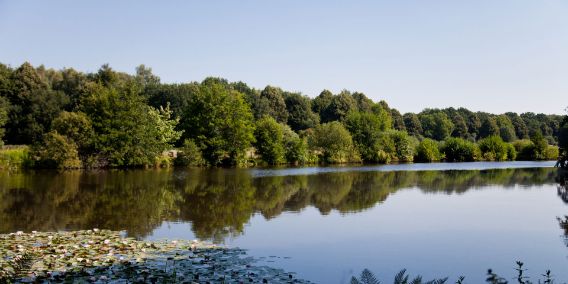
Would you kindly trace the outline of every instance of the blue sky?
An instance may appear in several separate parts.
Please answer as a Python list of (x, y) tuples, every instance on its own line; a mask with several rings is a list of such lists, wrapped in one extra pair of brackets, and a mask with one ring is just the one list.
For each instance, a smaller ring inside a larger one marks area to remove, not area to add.
[(270, 84), (315, 97), (323, 88), (336, 92), (344, 89), (363, 92), (376, 101), (383, 99), (402, 112), (416, 112), (428, 107), (464, 107), (497, 113), (509, 111), (524, 112), (528, 111), (563, 114), (568, 101), (568, 1), (501, 0), (447, 1), (404, 0), (394, 1), (275, 0), (179, 1), (18, 1), (0, 0), (0, 62), (16, 67), (25, 61), (54, 68), (72, 67), (87, 72), (95, 71), (105, 62), (115, 69), (132, 73), (138, 64), (150, 66), (163, 82), (199, 81), (208, 76), (219, 76), (234, 81), (243, 81), (258, 89)]

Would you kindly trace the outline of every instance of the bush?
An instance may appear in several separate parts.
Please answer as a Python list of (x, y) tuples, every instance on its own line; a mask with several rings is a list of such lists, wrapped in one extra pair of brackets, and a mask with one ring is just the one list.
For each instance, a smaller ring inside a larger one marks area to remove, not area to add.
[(322, 157), (322, 161), (329, 163), (339, 163), (358, 162), (361, 160), (358, 153), (353, 144), (352, 138), (349, 132), (340, 122), (334, 121), (335, 122), (325, 123), (317, 126), (310, 137), (309, 142), (311, 148), (320, 153)]
[(310, 160), (307, 143), (305, 139), (301, 138), (287, 125), (282, 125), (283, 135), (283, 141), (285, 154), (285, 158), (288, 163), (297, 164), (302, 164), (309, 163)]
[(496, 135), (492, 135), (479, 141), (478, 145), (482, 155), (483, 159), (491, 161), (504, 161), (508, 159), (507, 153), (508, 151), (507, 143), (505, 143), (501, 137)]
[(547, 160), (557, 160), (559, 155), (559, 148), (560, 147), (556, 146), (549, 145), (546, 150), (545, 155)]
[(512, 144), (514, 147), (516, 151), (517, 155), (516, 159), (519, 160), (532, 160), (536, 159), (535, 146), (533, 142), (527, 139), (521, 139), (523, 140), (518, 140), (513, 142)]
[(79, 159), (77, 145), (65, 136), (61, 135), (55, 131), (52, 131), (45, 135), (42, 144), (33, 148), (32, 154), (36, 160), (36, 166), (46, 168), (69, 169), (74, 169), (81, 168), (82, 164)]
[(453, 162), (468, 162), (477, 160), (480, 156), (479, 149), (475, 143), (459, 138), (449, 138), (445, 140), (445, 141), (441, 149), (445, 157), (446, 161)]
[(185, 139), (183, 146), (178, 153), (176, 158), (174, 160), (174, 166), (202, 166), (206, 164), (203, 158), (201, 150), (195, 143), (192, 139)]
[(416, 152), (414, 160), (418, 162), (430, 162), (437, 161), (441, 160), (441, 155), (438, 144), (436, 141), (427, 138), (421, 141), (416, 148)]
[(29, 149), (27, 146), (19, 146), (12, 148), (4, 148), (0, 150), (0, 170), (15, 170), (32, 167), (33, 161), (30, 156)]
[(256, 141), (254, 144), (263, 161), (269, 164), (280, 164), (285, 162), (285, 152), (283, 142), (283, 130), (281, 125), (273, 118), (268, 116), (265, 116), (256, 122), (256, 127), (254, 134)]
[(507, 156), (508, 160), (514, 161), (515, 159), (516, 161), (517, 153), (517, 152), (514, 146), (510, 143), (506, 143)]

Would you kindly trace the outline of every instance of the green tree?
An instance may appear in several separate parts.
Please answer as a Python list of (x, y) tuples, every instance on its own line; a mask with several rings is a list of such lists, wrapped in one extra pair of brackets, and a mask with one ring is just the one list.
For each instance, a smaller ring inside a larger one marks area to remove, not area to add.
[(452, 137), (466, 138), (468, 135), (468, 128), (465, 120), (459, 113), (455, 113), (452, 118), (452, 122), (454, 126), (454, 128), (451, 134)]
[(310, 156), (306, 139), (302, 138), (296, 133), (287, 125), (282, 125), (283, 137), (283, 141), (286, 160), (289, 163), (296, 164), (300, 164), (311, 163), (315, 162)]
[(440, 111), (434, 110), (427, 110), (419, 116), (423, 131), (425, 137), (430, 138), (437, 140), (443, 140), (450, 136), (454, 126), (450, 119), (448, 118), (446, 114)]
[(84, 156), (93, 154), (95, 139), (95, 133), (90, 120), (84, 112), (68, 112), (64, 111), (59, 114), (59, 116), (53, 120), (51, 128), (75, 143), (81, 156)]
[(409, 135), (417, 136), (421, 136), (423, 132), (422, 126), (420, 121), (418, 115), (417, 115), (413, 113), (405, 113), (403, 117), (404, 122), (406, 130), (407, 131)]
[(273, 117), (266, 116), (257, 121), (254, 134), (256, 139), (255, 146), (262, 158), (262, 160), (269, 164), (275, 165), (276, 164), (280, 164), (285, 162), (285, 154), (283, 138), (283, 131), (281, 126)]
[(360, 160), (359, 156), (353, 144), (352, 138), (349, 132), (340, 122), (334, 121), (335, 122), (326, 123), (319, 125), (314, 129), (313, 133), (310, 137), (310, 146), (319, 152), (320, 152), (323, 158), (322, 160), (328, 163), (338, 163), (355, 162)]
[(521, 117), (516, 113), (510, 112), (506, 113), (506, 114), (509, 118), (515, 130), (515, 134), (517, 138), (522, 139), (528, 139), (529, 137), (528, 129), (525, 123)]
[(30, 64), (26, 62), (13, 72), (11, 80), (13, 81), (12, 90), (7, 97), (12, 106), (9, 115), (9, 120), (6, 126), (6, 140), (11, 144), (32, 144), (41, 141), (43, 134), (48, 132), (52, 121), (65, 107), (69, 101), (68, 97), (62, 92), (52, 90), (47, 81), (42, 78), (36, 69)]
[(342, 121), (347, 115), (349, 113), (353, 111), (357, 111), (357, 103), (350, 93), (345, 90), (339, 94), (333, 97), (330, 103), (327, 108), (325, 108), (321, 116), (321, 122)]
[(184, 139), (193, 139), (202, 150), (205, 160), (211, 165), (215, 166), (225, 164), (233, 165), (244, 164), (246, 153), (254, 139), (254, 125), (252, 112), (244, 100), (242, 94), (234, 90), (229, 89), (218, 83), (202, 84), (184, 111), (184, 115), (188, 119), (180, 126), (184, 131)]
[[(178, 121), (171, 118), (171, 112), (169, 108), (157, 110), (145, 104), (143, 97), (139, 95), (137, 88), (130, 83), (120, 87), (105, 87), (97, 83), (89, 87), (88, 95), (83, 98), (80, 110), (90, 117), (96, 136), (95, 149), (102, 163), (110, 166), (119, 167), (151, 165), (162, 152), (172, 147), (171, 143), (178, 139), (181, 133), (173, 130)], [(114, 75), (105, 75), (111, 77)]]
[(323, 116), (324, 111), (328, 108), (331, 103), (333, 99), (333, 94), (328, 90), (323, 90), (317, 97), (313, 99), (312, 104), (312, 108), (315, 113), (319, 114), (321, 122), (322, 121), (323, 122), (322, 116)]
[(174, 161), (174, 165), (179, 166), (202, 166), (207, 164), (203, 158), (201, 150), (194, 141), (190, 139), (186, 139), (183, 144)]
[[(495, 160), (500, 161), (504, 161), (508, 159), (507, 153), (511, 150), (503, 140), (500, 136), (493, 135), (480, 140), (478, 144), (482, 155), (483, 159), (491, 161)], [(513, 147), (512, 150), (515, 151)], [(516, 156), (516, 153), (513, 155)]]
[(312, 111), (311, 102), (309, 98), (298, 93), (290, 93), (286, 95), (285, 100), (286, 107), (288, 114), (288, 125), (295, 131), (303, 130), (315, 127), (319, 122), (319, 116)]
[(390, 114), (392, 118), (392, 120), (393, 126), (392, 124), (393, 129), (400, 131), (405, 131), (406, 129), (403, 117), (398, 110), (394, 109), (391, 109)]
[(5, 132), (5, 126), (8, 121), (9, 110), (10, 106), (8, 100), (1, 96), (0, 97), (0, 147), (2, 147), (4, 143), (3, 140)]
[(531, 136), (531, 141), (534, 145), (534, 159), (539, 160), (545, 160), (546, 158), (546, 151), (548, 147), (548, 144), (541, 132), (537, 131), (534, 135)]
[(479, 150), (476, 144), (472, 142), (465, 140), (461, 138), (453, 138), (453, 137), (445, 140), (442, 145), (441, 150), (445, 157), (446, 161), (451, 162), (469, 162), (477, 160), (479, 156)]
[(345, 124), (347, 128), (352, 135), (355, 144), (364, 161), (377, 161), (378, 140), (380, 132), (387, 130), (391, 126), (386, 124), (390, 121), (381, 120), (380, 117), (373, 113), (357, 112), (352, 112), (345, 118)]
[(515, 132), (515, 129), (512, 122), (508, 116), (506, 115), (499, 115), (495, 117), (497, 125), (499, 128), (499, 133), (502, 139), (506, 142), (511, 142), (517, 139)]
[(500, 135), (498, 126), (495, 119), (488, 115), (483, 119), (483, 121), (479, 130), (479, 138), (483, 138), (495, 135)]
[(270, 86), (267, 86), (261, 91), (259, 99), (255, 108), (256, 112), (256, 117), (260, 118), (266, 115), (273, 117), (277, 122), (282, 123), (287, 123), (288, 117), (288, 113), (286, 108), (286, 104), (284, 100), (283, 91), (279, 88), (274, 87)]
[(437, 161), (441, 160), (441, 152), (440, 154), (438, 143), (432, 139), (426, 138), (420, 142), (416, 149), (416, 152), (414, 160), (418, 162), (430, 162)]
[(34, 156), (36, 161), (36, 166), (48, 168), (67, 169), (72, 169), (81, 168), (82, 164), (79, 158), (77, 146), (73, 141), (53, 130), (45, 135), (41, 144), (36, 145), (32, 151), (32, 156)]

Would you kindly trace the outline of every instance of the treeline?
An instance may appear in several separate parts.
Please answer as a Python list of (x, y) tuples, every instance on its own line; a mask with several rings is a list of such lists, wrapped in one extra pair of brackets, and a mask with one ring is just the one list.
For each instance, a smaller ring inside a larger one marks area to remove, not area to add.
[[(219, 78), (207, 78), (201, 82), (177, 84), (163, 84), (145, 65), (138, 66), (134, 75), (114, 71), (106, 64), (95, 73), (82, 73), (73, 69), (53, 70), (24, 63), (16, 69), (0, 63), (0, 136), (7, 145), (31, 145), (28, 166), (53, 168), (160, 166), (173, 164), (184, 166), (205, 166), (267, 164), (285, 164), (371, 162), (378, 163), (424, 161), (526, 160), (556, 159), (558, 155), (558, 136), (566, 126), (564, 116), (527, 113), (508, 113), (499, 115), (470, 111), (464, 108), (426, 109), (419, 113), (402, 114), (384, 101), (374, 102), (364, 94), (345, 90), (337, 94), (324, 90), (315, 98), (269, 86), (261, 90), (254, 89), (241, 82), (232, 82)], [(175, 159), (166, 157), (163, 153), (176, 147), (180, 152), (171, 152)]]

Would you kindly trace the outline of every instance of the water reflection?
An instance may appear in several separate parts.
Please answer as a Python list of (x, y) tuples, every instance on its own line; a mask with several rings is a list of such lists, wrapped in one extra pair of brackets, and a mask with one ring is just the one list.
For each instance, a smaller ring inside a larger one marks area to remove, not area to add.
[(142, 238), (149, 234), (164, 221), (189, 221), (196, 236), (222, 242), (226, 237), (241, 234), (245, 225), (256, 212), (268, 219), (276, 217), (285, 211), (299, 211), (309, 206), (316, 207), (323, 215), (335, 210), (346, 214), (367, 209), (387, 200), (389, 195), (406, 188), (417, 188), (430, 193), (458, 194), (489, 185), (499, 185), (505, 188), (555, 183), (556, 170), (551, 168), (535, 168), (530, 169), (512, 169), (460, 171), (343, 172), (293, 176), (270, 176), (254, 177), (249, 170), (227, 169), (196, 169), (184, 170), (69, 172), (56, 174), (52, 172), (12, 173), (0, 172), (0, 232), (12, 232), (18, 230), (71, 230), (97, 227), (115, 230), (126, 230), (129, 236)]

